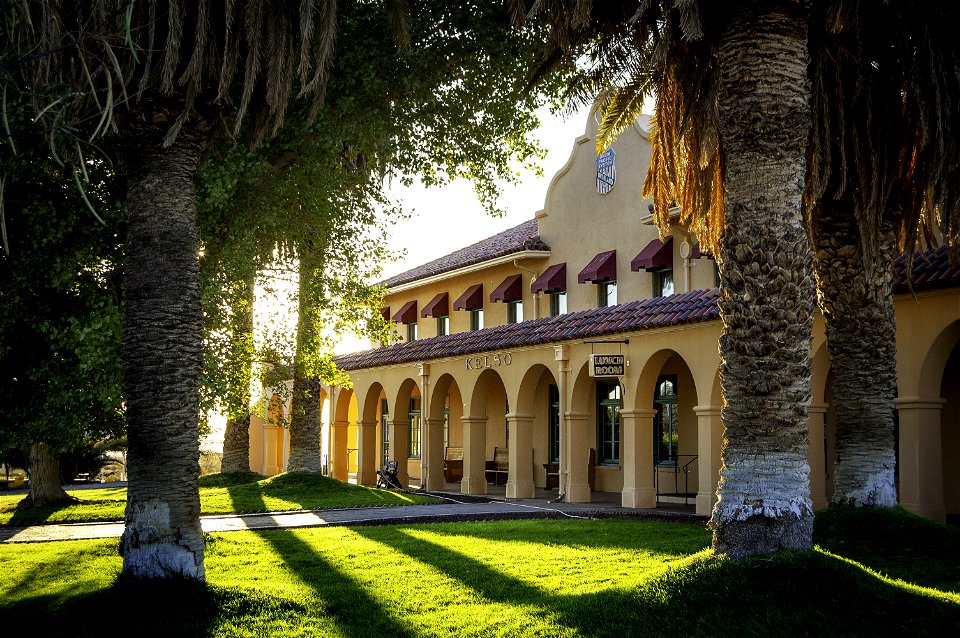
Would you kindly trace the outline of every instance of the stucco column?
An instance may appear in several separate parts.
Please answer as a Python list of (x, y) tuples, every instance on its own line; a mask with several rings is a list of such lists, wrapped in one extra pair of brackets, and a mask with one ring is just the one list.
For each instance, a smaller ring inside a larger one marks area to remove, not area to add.
[(377, 449), (376, 432), (377, 420), (362, 420), (358, 422), (357, 482), (362, 485), (376, 485), (377, 477), (377, 464), (376, 455)]
[(591, 502), (591, 491), (589, 483), (588, 471), (589, 449), (595, 446), (596, 430), (593, 426), (589, 414), (568, 412), (565, 420), (567, 428), (567, 458), (569, 471), (566, 494), (566, 503)]
[(622, 506), (629, 508), (656, 508), (656, 494), (653, 479), (653, 420), (656, 414), (656, 409), (621, 410), (623, 444), (621, 448), (624, 480), (622, 495)]
[(485, 447), (487, 417), (464, 416), (461, 420), (463, 428), (463, 479), (461, 483), (461, 493), (482, 495), (487, 493), (487, 485), (484, 472), (486, 456)]
[(808, 427), (809, 432), (808, 463), (810, 467), (810, 473), (809, 478), (811, 499), (814, 510), (824, 509), (829, 503), (829, 499), (826, 494), (826, 481), (825, 470), (826, 452), (824, 448), (824, 437), (825, 421), (828, 404), (811, 404), (809, 408)]
[(508, 480), (506, 486), (506, 498), (534, 498), (533, 452), (533, 415), (507, 414), (510, 423), (508, 447), (509, 451), (509, 465)]
[(277, 463), (278, 451), (277, 443), (278, 439), (278, 427), (268, 423), (264, 427), (264, 460), (263, 473), (267, 476), (271, 476), (275, 475), (280, 471)]
[(406, 418), (396, 418), (390, 421), (390, 459), (397, 462), (397, 475), (402, 485), (408, 486), (409, 480), (409, 475), (407, 467), (407, 462), (409, 455), (409, 435), (410, 421)]
[(945, 508), (943, 496), (941, 434), (941, 410), (946, 401), (941, 398), (907, 397), (895, 399), (899, 413), (899, 481), (901, 506), (910, 511), (940, 521), (945, 521)]
[(348, 479), (349, 468), (348, 447), (348, 441), (347, 443), (349, 422), (344, 420), (339, 420), (334, 422), (332, 430), (332, 442), (333, 452), (332, 461), (333, 467), (332, 476), (337, 479), (346, 482)]
[[(435, 457), (431, 456), (431, 448), (429, 441), (430, 389), (430, 365), (426, 363), (418, 363), (416, 367), (420, 378), (421, 402), (420, 437), (421, 446), (420, 455), (420, 490), (426, 489), (427, 478), (430, 472), (430, 467), (435, 464)], [(440, 459), (442, 464), (442, 455)]]
[(426, 438), (423, 446), (430, 461), (425, 472), (427, 490), (442, 490), (446, 487), (443, 470), (444, 457), (443, 440), (443, 431), (445, 419), (441, 417), (425, 419), (426, 427)]
[(557, 363), (557, 375), (559, 406), (559, 451), (558, 476), (558, 493), (557, 502), (567, 501), (566, 496), (569, 472), (569, 464), (568, 453), (569, 447), (568, 428), (566, 420), (566, 415), (568, 403), (567, 392), (567, 376), (570, 371), (569, 360), (569, 345), (554, 346), (554, 359)]
[(696, 514), (709, 516), (717, 499), (717, 491), (720, 472), (722, 442), (724, 429), (721, 414), (721, 406), (695, 406), (694, 410), (698, 420), (698, 470), (699, 482), (696, 503)]

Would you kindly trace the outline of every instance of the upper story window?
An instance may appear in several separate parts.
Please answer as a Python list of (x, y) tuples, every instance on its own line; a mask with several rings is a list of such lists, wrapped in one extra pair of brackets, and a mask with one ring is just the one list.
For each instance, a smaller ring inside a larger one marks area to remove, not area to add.
[(437, 320), (437, 335), (440, 336), (446, 335), (450, 333), (450, 325), (449, 316), (440, 316), (436, 318)]
[(558, 316), (567, 313), (567, 296), (566, 292), (558, 292), (550, 295), (550, 316)]
[(671, 236), (664, 241), (654, 239), (631, 261), (631, 269), (635, 271), (644, 270), (652, 272), (653, 277), (653, 296), (657, 297), (671, 295), (675, 293), (673, 275), (673, 241)]
[(417, 340), (418, 336), (417, 322), (407, 323), (407, 341), (413, 341)]
[(524, 320), (523, 313), (523, 304), (521, 300), (507, 303), (507, 321), (512, 324), (521, 322)]
[(470, 311), (471, 330), (480, 330), (484, 328), (484, 312), (482, 308), (477, 309)]
[(653, 272), (654, 284), (654, 296), (659, 297), (668, 296), (674, 294), (674, 290), (673, 269), (665, 269)]
[(606, 281), (598, 284), (598, 307), (602, 308), (615, 305), (617, 304), (617, 281)]

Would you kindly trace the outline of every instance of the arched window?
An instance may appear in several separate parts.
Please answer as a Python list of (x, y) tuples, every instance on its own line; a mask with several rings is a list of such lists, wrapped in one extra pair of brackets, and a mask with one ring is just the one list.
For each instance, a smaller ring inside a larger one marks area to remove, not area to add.
[(677, 375), (663, 375), (658, 378), (654, 396), (654, 404), (656, 411), (654, 426), (654, 464), (676, 464), (679, 438), (679, 423), (677, 413)]

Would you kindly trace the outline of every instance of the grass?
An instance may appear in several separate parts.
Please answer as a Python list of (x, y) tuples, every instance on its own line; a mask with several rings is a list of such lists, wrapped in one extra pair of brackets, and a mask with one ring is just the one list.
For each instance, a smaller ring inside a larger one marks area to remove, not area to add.
[[(899, 512), (873, 514), (869, 522), (858, 513), (829, 513), (817, 527), (818, 551), (739, 561), (715, 557), (707, 548), (710, 534), (700, 526), (631, 520), (551, 520), (283, 530), (209, 535), (206, 557), (207, 584), (176, 583), (145, 585), (117, 579), (120, 567), (113, 540), (0, 546), (0, 619), (13, 619), (40, 636), (99, 636), (111, 626), (142, 636), (437, 636), (541, 636), (734, 635), (939, 636), (960, 635), (960, 564), (951, 558), (960, 546), (960, 531)], [(848, 554), (836, 551), (866, 524), (869, 530)], [(906, 579), (935, 571), (937, 586), (923, 586)], [(905, 551), (877, 558), (884, 548), (894, 546)], [(883, 559), (883, 575), (869, 562)]]
[[(257, 473), (215, 474), (200, 478), (201, 514), (251, 513), (255, 512), (362, 507), (397, 506), (424, 503), (436, 503), (436, 499), (419, 495), (381, 490), (349, 484), (327, 477), (303, 474), (288, 473), (265, 479)], [(0, 526), (11, 525), (16, 526), (87, 521), (114, 521), (123, 519), (126, 497), (126, 488), (77, 489), (69, 492), (78, 501), (66, 505), (36, 508), (17, 507), (24, 495), (0, 495)]]

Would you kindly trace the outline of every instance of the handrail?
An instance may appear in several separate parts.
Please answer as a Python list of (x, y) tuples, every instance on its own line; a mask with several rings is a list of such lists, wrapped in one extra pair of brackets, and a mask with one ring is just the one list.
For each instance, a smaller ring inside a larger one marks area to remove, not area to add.
[[(674, 494), (679, 494), (679, 474), (682, 470), (685, 479), (684, 492), (684, 505), (689, 505), (689, 483), (690, 465), (697, 461), (699, 455), (673, 455), (664, 461), (672, 461), (673, 465), (672, 467), (674, 475)], [(659, 472), (660, 468), (666, 466), (663, 460), (660, 463), (654, 464), (654, 473), (655, 489), (658, 500), (661, 495), (659, 477)], [(680, 466), (679, 461), (683, 458), (689, 458), (690, 460)]]

